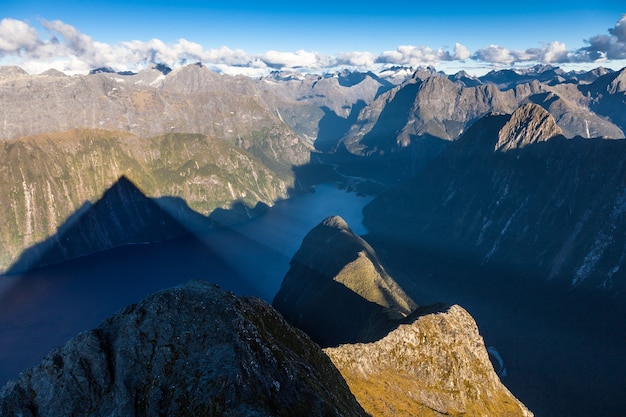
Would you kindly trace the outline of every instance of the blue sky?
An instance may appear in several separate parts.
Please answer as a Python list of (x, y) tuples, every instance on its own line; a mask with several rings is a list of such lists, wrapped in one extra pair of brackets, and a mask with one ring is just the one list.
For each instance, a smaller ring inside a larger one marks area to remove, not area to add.
[[(590, 61), (590, 56), (572, 55), (591, 45), (584, 40), (595, 39), (607, 50), (598, 62), (626, 58), (626, 42), (615, 29), (626, 10), (624, 1), (545, 1), (503, 2), (496, 7), (468, 1), (382, 2), (371, 3), (363, 1), (304, 2), (280, 0), (257, 2), (243, 0), (217, 2), (185, 0), (174, 1), (64, 0), (52, 1), (4, 0), (0, 10), (0, 19), (12, 19), (0, 27), (0, 63), (18, 63), (38, 57), (54, 66), (64, 62), (67, 70), (70, 64), (59, 57), (55, 60), (49, 44), (43, 53), (28, 54), (35, 46), (25, 44), (19, 50), (3, 47), (2, 37), (16, 36), (16, 20), (37, 31), (38, 43), (67, 40), (67, 36), (59, 36), (58, 30), (41, 23), (60, 21), (99, 44), (115, 46), (128, 41), (148, 42), (156, 38), (174, 49), (181, 39), (202, 47), (205, 52), (190, 57), (210, 60), (208, 51), (226, 47), (231, 51), (242, 50), (258, 67), (269, 63), (272, 68), (286, 64), (298, 66), (296, 56), (291, 59), (285, 55), (276, 62), (266, 60), (264, 54), (269, 51), (295, 54), (301, 50), (321, 56), (320, 66), (338, 63), (325, 58), (356, 52), (368, 52), (375, 62), (412, 65), (422, 61), (426, 64), (477, 62), (489, 65), (516, 65), (537, 60), (547, 63)], [(243, 54), (239, 51), (235, 66), (245, 67)], [(412, 46), (413, 50), (398, 51), (399, 46)], [(88, 65), (106, 61), (92, 58)], [(228, 59), (222, 65), (231, 65), (234, 61)], [(14, 38), (4, 44), (16, 45)], [(118, 56), (114, 53), (109, 51), (109, 59)], [(312, 63), (310, 56), (303, 64)], [(25, 65), (36, 66), (31, 60)], [(362, 56), (354, 62), (364, 62)], [(454, 50), (458, 43), (463, 49)]]

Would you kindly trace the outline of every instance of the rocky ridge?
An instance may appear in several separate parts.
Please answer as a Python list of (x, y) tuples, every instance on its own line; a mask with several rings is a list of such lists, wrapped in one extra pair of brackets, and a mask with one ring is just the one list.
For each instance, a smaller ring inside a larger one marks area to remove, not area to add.
[(422, 315), (414, 314), (383, 338), (371, 343), (347, 344), (324, 350), (342, 374), (351, 390), (367, 412), (374, 416), (476, 416), (480, 415), (517, 416), (533, 416), (531, 412), (505, 388), (491, 366), (484, 342), (472, 317), (460, 306), (454, 305), (443, 310)]
[[(505, 85), (497, 84), (495, 77), (488, 77), (482, 82), (464, 83), (433, 71), (416, 71), (410, 80), (382, 94), (363, 109), (345, 135), (338, 143), (337, 151), (344, 149), (353, 155), (384, 161), (394, 159), (400, 163), (421, 169), (451, 141), (455, 140), (481, 117), (493, 112), (509, 114), (522, 105), (533, 103), (540, 105), (553, 115), (557, 124), (567, 137), (587, 137), (623, 138), (626, 127), (619, 111), (624, 105), (624, 93), (620, 91), (618, 79), (621, 72), (599, 75), (589, 84), (572, 77), (557, 82), (551, 77), (543, 77), (539, 74), (518, 75), (518, 81)], [(503, 70), (497, 75), (508, 79)]]
[(331, 215), (308, 233), (294, 258), (273, 304), (289, 322), (303, 330), (322, 346), (348, 383), (351, 390), (366, 411), (374, 416), (397, 415), (507, 415), (526, 416), (533, 415), (501, 383), (493, 368), (475, 322), (469, 314), (459, 306), (445, 307), (438, 305), (419, 308), (381, 265), (372, 247), (362, 238), (354, 234), (342, 218)]
[(131, 75), (121, 75), (114, 73), (102, 73), (74, 76), (26, 75), (0, 77), (0, 99), (5, 105), (0, 112), (0, 119), (5, 121), (0, 130), (0, 138), (6, 140), (43, 133), (62, 132), (74, 129), (103, 129), (128, 132), (142, 138), (171, 133), (196, 133), (222, 139), (233, 145), (240, 146), (258, 157), (275, 163), (287, 171), (294, 165), (308, 163), (309, 149), (257, 94), (252, 80), (246, 77), (232, 77), (215, 73), (203, 66), (194, 64), (171, 71), (166, 75), (154, 68)]
[(196, 281), (151, 295), (137, 305), (131, 305), (105, 321), (96, 329), (81, 333), (62, 347), (54, 350), (37, 366), (24, 372), (0, 390), (0, 414), (30, 417), (123, 415), (128, 416), (214, 416), (221, 415), (244, 416), (340, 415), (349, 416), (362, 416), (366, 415), (327, 356), (303, 333), (288, 325), (276, 311), (258, 299), (237, 297), (205, 282)]
[(273, 304), (289, 322), (303, 330), (322, 346), (332, 346), (340, 343), (373, 340), (388, 332), (398, 319), (407, 316), (415, 309), (416, 305), (387, 273), (378, 260), (375, 251), (367, 242), (353, 232), (342, 218), (332, 215), (310, 231), (303, 240), (302, 245), (291, 260), (291, 267), (284, 278), (279, 291), (274, 298)]

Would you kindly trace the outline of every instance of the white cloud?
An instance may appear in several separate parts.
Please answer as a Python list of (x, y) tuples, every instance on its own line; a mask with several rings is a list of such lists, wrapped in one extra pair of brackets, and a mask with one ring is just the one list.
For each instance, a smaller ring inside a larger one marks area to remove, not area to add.
[(455, 45), (453, 59), (456, 60), (460, 60), (462, 61), (467, 59), (471, 57), (471, 53), (468, 48), (461, 44), (460, 43), (456, 43)]
[(259, 55), (258, 58), (264, 62), (269, 67), (277, 69), (284, 68), (297, 68), (320, 69), (329, 65), (333, 65), (335, 61), (331, 58), (318, 53), (301, 50), (295, 52), (281, 52), (272, 50)]
[(537, 51), (538, 61), (544, 63), (556, 63), (567, 62), (569, 59), (569, 52), (567, 49), (565, 44), (557, 41), (553, 41), (543, 48)]
[(452, 68), (464, 68), (476, 64), (484, 66), (512, 65), (536, 62), (558, 64), (626, 59), (626, 14), (606, 33), (594, 36), (587, 40), (588, 46), (577, 51), (568, 51), (565, 44), (554, 41), (537, 48), (522, 50), (512, 50), (503, 46), (491, 45), (472, 52), (462, 44), (456, 43), (452, 51), (443, 48), (435, 49), (425, 46), (404, 45), (377, 54), (366, 51), (343, 52), (333, 56), (311, 51), (301, 50), (290, 52), (271, 50), (254, 56), (240, 49), (231, 49), (225, 46), (208, 50), (201, 44), (184, 39), (167, 44), (158, 39), (143, 41), (136, 40), (111, 44), (98, 42), (70, 25), (59, 20), (50, 21), (42, 20), (43, 33), (39, 33), (34, 27), (23, 21), (7, 18), (0, 21), (0, 65), (7, 64), (19, 65), (31, 73), (41, 72), (49, 68), (55, 68), (68, 73), (85, 73), (94, 68), (108, 67), (118, 71), (128, 70), (137, 71), (157, 63), (163, 63), (171, 67), (199, 61), (223, 73), (236, 74), (260, 75), (275, 69), (296, 69), (302, 71), (332, 71), (348, 67), (364, 70), (378, 70), (395, 64), (408, 67), (429, 66)]
[(0, 21), (0, 56), (12, 53), (18, 53), (22, 50), (29, 50), (37, 46), (38, 39), (38, 35), (36, 30), (24, 22), (15, 19), (5, 18)]
[(340, 65), (352, 66), (357, 67), (370, 68), (374, 66), (376, 62), (376, 55), (370, 52), (361, 52), (356, 51), (352, 52), (339, 53), (337, 56), (337, 64)]
[(594, 36), (584, 41), (590, 45), (575, 52), (574, 59), (580, 61), (600, 61), (608, 59), (613, 60), (626, 59), (626, 15), (624, 13), (613, 28), (608, 29), (609, 34), (602, 34)]
[(395, 51), (386, 51), (382, 53), (377, 57), (376, 62), (386, 64), (390, 64), (412, 66), (423, 66), (436, 65), (441, 61), (448, 61), (453, 59), (450, 53), (441, 48), (436, 50), (434, 50), (426, 46), (421, 46), (403, 45), (398, 47)]
[(490, 45), (479, 50), (474, 53), (473, 58), (477, 60), (482, 61), (488, 62), (496, 64), (509, 64), (514, 63), (516, 59), (514, 54), (509, 49), (495, 45)]

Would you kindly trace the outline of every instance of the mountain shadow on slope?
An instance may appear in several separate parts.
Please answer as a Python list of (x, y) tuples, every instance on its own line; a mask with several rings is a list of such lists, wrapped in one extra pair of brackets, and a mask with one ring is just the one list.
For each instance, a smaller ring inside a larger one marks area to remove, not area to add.
[(401, 415), (496, 415), (529, 416), (533, 415), (502, 384), (494, 370), (477, 327), (471, 316), (462, 307), (439, 304), (418, 307), (383, 268), (373, 248), (363, 239), (352, 232), (344, 220), (337, 216), (330, 216), (310, 231), (293, 259), (273, 304), (290, 323), (304, 331), (325, 350), (344, 377), (359, 402), (372, 416)]
[[(52, 348), (61, 344), (79, 332), (96, 325), (111, 313), (156, 291), (202, 276), (228, 290), (241, 294), (260, 296), (269, 299), (273, 294), (262, 278), (257, 280), (246, 275), (234, 266), (240, 259), (229, 259), (213, 245), (222, 233), (221, 228), (196, 232), (198, 226), (207, 227), (216, 222), (191, 210), (183, 200), (173, 197), (154, 199), (146, 197), (128, 178), (121, 178), (95, 203), (87, 204), (59, 229), (58, 234), (28, 250), (21, 256), (8, 275), (0, 275), (0, 385), (35, 363)], [(234, 242), (220, 242), (221, 246), (230, 248)]]
[(365, 101), (359, 100), (351, 106), (349, 117), (345, 118), (338, 115), (327, 106), (322, 106), (321, 109), (324, 113), (318, 124), (318, 134), (314, 143), (314, 148), (322, 152), (328, 152), (335, 148), (340, 139), (347, 133), (350, 128), (356, 121), (359, 113), (366, 105)]
[(56, 233), (45, 240), (26, 249), (22, 253), (6, 272), (8, 276), (41, 266), (48, 265), (130, 244), (141, 244), (158, 242), (195, 231), (232, 223), (243, 218), (249, 218), (267, 211), (267, 205), (259, 202), (253, 209), (241, 201), (234, 201), (230, 209), (216, 209), (207, 217), (193, 210), (182, 198), (169, 196), (156, 198), (147, 197), (127, 176), (122, 176), (104, 192), (101, 198), (94, 203), (86, 202), (59, 227)]
[[(626, 406), (620, 392), (625, 371), (623, 346), (626, 340), (624, 298), (626, 291), (625, 261), (626, 235), (626, 185), (625, 140), (565, 138), (539, 117), (524, 121), (520, 116), (514, 124), (512, 115), (492, 114), (475, 123), (460, 139), (452, 144), (409, 184), (376, 198), (364, 210), (365, 224), (371, 232), (368, 238), (386, 257), (384, 261), (396, 271), (403, 271), (405, 288), (417, 283), (424, 285), (437, 300), (462, 304), (475, 316), (487, 338), (496, 345), (507, 363), (508, 375), (504, 380), (520, 399), (539, 415), (563, 416), (616, 415)], [(530, 115), (541, 116), (542, 111), (529, 105)]]

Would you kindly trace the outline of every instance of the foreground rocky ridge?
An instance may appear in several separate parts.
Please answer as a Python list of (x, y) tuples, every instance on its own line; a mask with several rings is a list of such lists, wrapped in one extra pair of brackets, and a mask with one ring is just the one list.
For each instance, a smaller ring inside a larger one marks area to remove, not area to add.
[(472, 317), (460, 306), (454, 305), (443, 310), (428, 313), (418, 311), (383, 338), (371, 343), (347, 344), (324, 350), (345, 378), (351, 390), (367, 412), (374, 416), (529, 416), (534, 415), (502, 384), (494, 371), (482, 338)]
[(351, 390), (367, 412), (375, 416), (402, 415), (443, 416), (484, 415), (531, 416), (531, 412), (502, 385), (491, 364), (482, 338), (472, 317), (459, 306), (445, 307), (440, 306), (418, 307), (383, 268), (370, 245), (352, 232), (344, 220), (337, 216), (331, 216), (314, 228), (305, 238), (301, 247), (292, 259), (291, 266), (273, 303), (289, 322), (304, 330), (316, 341), (326, 347), (325, 351), (346, 380)]
[(262, 301), (252, 298), (239, 298), (207, 283), (197, 281), (151, 295), (139, 304), (130, 306), (104, 322), (96, 329), (82, 333), (62, 347), (51, 352), (40, 365), (22, 373), (20, 377), (8, 383), (0, 392), (0, 414), (29, 417), (122, 415), (127, 416), (251, 416), (337, 415), (352, 416), (366, 416), (327, 356), (303, 333), (288, 325), (276, 311)]

